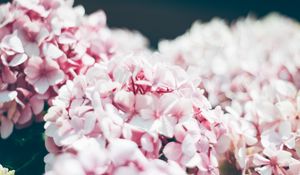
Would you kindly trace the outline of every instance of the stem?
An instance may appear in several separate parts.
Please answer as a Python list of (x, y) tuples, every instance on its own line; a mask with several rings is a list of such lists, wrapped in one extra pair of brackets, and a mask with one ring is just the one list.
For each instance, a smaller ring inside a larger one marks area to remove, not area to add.
[(36, 158), (41, 152), (37, 152), (37, 153), (33, 155), (31, 159), (22, 165), (22, 166), (15, 170), (16, 173), (20, 171), (30, 165)]

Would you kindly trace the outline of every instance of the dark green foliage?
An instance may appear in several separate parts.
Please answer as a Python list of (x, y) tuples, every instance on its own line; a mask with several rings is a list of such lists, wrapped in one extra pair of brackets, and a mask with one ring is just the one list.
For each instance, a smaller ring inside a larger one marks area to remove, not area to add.
[(4, 140), (0, 138), (0, 162), (3, 166), (16, 171), (16, 175), (40, 175), (44, 173), (44, 163), (43, 159), (47, 152), (44, 145), (44, 141), (43, 134), (44, 130), (43, 127), (44, 123), (36, 123), (31, 126), (27, 128), (19, 130), (15, 129), (13, 133), (9, 138)]

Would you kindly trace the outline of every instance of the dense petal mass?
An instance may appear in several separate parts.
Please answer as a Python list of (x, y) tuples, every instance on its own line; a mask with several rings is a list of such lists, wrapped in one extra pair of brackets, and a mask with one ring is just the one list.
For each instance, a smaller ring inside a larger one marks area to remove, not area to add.
[[(107, 27), (105, 14), (102, 10), (90, 15), (84, 15), (84, 8), (80, 6), (73, 7), (73, 0), (14, 0), (10, 3), (0, 5), (0, 95), (0, 109), (1, 113), (7, 113), (7, 105), (13, 101), (17, 104), (16, 111), (13, 117), (7, 119), (10, 121), (9, 128), (11, 128), (11, 123), (19, 128), (23, 128), (29, 125), (32, 120), (40, 121), (43, 111), (44, 103), (51, 105), (51, 101), (57, 94), (59, 87), (66, 83), (66, 80), (72, 80), (77, 75), (81, 73), (85, 73), (89, 67), (98, 62), (111, 59), (112, 56), (122, 54), (134, 52), (149, 52), (147, 48), (147, 39), (137, 32), (133, 32), (121, 29), (111, 29)], [(129, 38), (134, 38), (128, 46), (126, 40)], [(0, 124), (4, 127), (5, 121)]]
[[(105, 13), (101, 10), (87, 16), (82, 6), (73, 7), (73, 0), (15, 0), (0, 6), (0, 139), (7, 139), (11, 134), (15, 126), (22, 129), (35, 121), (45, 120), (45, 144), (49, 153), (45, 158), (45, 175), (89, 175), (93, 174), (118, 175), (191, 175), (220, 175), (224, 165), (230, 165), (242, 174), (269, 175), (292, 175), (300, 172), (300, 60), (300, 24), (277, 14), (272, 14), (262, 19), (248, 17), (237, 21), (229, 25), (221, 19), (214, 19), (207, 23), (195, 22), (189, 31), (173, 40), (164, 40), (158, 43), (158, 51), (154, 52), (147, 48), (148, 42), (139, 32), (120, 29), (111, 29), (107, 27)], [(0, 166), (0, 174), (10, 175), (14, 172)]]
[[(293, 171), (288, 169), (296, 169), (299, 162), (299, 154), (295, 154), (297, 149), (296, 143), (299, 138), (299, 110), (298, 103), (300, 87), (298, 81), (300, 67), (299, 60), (299, 50), (300, 30), (298, 23), (277, 14), (272, 14), (260, 20), (249, 17), (228, 25), (222, 19), (215, 19), (207, 23), (195, 22), (187, 33), (173, 40), (159, 42), (159, 50), (163, 56), (165, 62), (178, 65), (185, 69), (190, 75), (198, 76), (202, 81), (200, 87), (204, 88), (205, 93), (212, 105), (221, 105), (226, 111), (226, 117), (221, 118), (228, 133), (225, 143), (230, 145), (230, 150), (225, 153), (225, 158), (245, 174), (288, 174)], [(223, 147), (221, 152), (227, 151)], [(289, 35), (294, 37), (285, 37)]]
[[(217, 140), (225, 134), (225, 130), (220, 132), (213, 126), (224, 127), (220, 119), (223, 115), (222, 111), (217, 112), (218, 108), (212, 109), (210, 104), (196, 103), (192, 99), (200, 101), (204, 99), (203, 91), (199, 91), (192, 77), (187, 76), (186, 72), (176, 66), (158, 63), (149, 63), (150, 58), (155, 55), (145, 54), (131, 54), (122, 56), (118, 55), (109, 60), (94, 65), (84, 74), (77, 77), (60, 88), (58, 96), (54, 100), (54, 106), (49, 109), (49, 113), (45, 115), (46, 125), (45, 123), (46, 135), (55, 143), (57, 147), (63, 150), (75, 144), (82, 138), (101, 138), (110, 145), (106, 148), (110, 154), (110, 159), (115, 167), (111, 173), (122, 174), (124, 170), (140, 174), (140, 168), (129, 166), (126, 162), (130, 161), (143, 164), (151, 159), (155, 159), (155, 162), (164, 167), (167, 166), (162, 161), (164, 157), (175, 166), (183, 173), (187, 167), (196, 170), (200, 166), (200, 151), (209, 161), (205, 162), (205, 172), (218, 172), (218, 163), (214, 164), (211, 160), (217, 160), (215, 150), (217, 146)], [(49, 151), (54, 150), (53, 144), (49, 142)], [(170, 174), (167, 169), (161, 174)], [(193, 127), (189, 127), (189, 123), (193, 123)], [(183, 131), (176, 131), (182, 127)], [(124, 163), (130, 167), (123, 167)], [(209, 119), (211, 114), (214, 119)], [(153, 172), (159, 171), (154, 168)], [(122, 145), (122, 149), (118, 148)]]

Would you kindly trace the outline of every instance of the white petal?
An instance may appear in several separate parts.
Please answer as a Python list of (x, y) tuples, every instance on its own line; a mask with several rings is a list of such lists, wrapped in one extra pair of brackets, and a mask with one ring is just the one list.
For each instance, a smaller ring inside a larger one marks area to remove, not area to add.
[(269, 160), (264, 157), (263, 156), (259, 154), (255, 154), (253, 157), (253, 164), (257, 166), (265, 165), (269, 163)]
[(160, 121), (160, 125), (158, 127), (158, 131), (163, 135), (167, 137), (173, 137), (174, 135), (174, 125), (176, 124), (172, 124), (172, 121), (166, 117), (164, 117), (166, 116), (162, 117)]
[(287, 97), (294, 98), (297, 92), (296, 88), (295, 87), (292, 83), (281, 80), (277, 80), (275, 83), (275, 87), (278, 92), (283, 95)]
[(260, 168), (256, 168), (255, 170), (261, 175), (272, 175), (272, 167), (268, 166), (264, 166)]
[(187, 167), (188, 167), (192, 168), (197, 166), (201, 171), (201, 169), (205, 169), (206, 168), (202, 168), (201, 163), (201, 156), (200, 158), (199, 154), (195, 154), (192, 158), (191, 156), (191, 159), (186, 162), (185, 165)]
[(55, 85), (63, 81), (65, 76), (64, 72), (61, 70), (55, 70), (50, 72), (49, 72), (47, 76), (47, 79), (49, 83), (49, 85)]
[(36, 91), (40, 94), (44, 94), (48, 89), (49, 88), (49, 84), (46, 78), (40, 78), (39, 80), (34, 83), (34, 87)]
[(89, 66), (94, 64), (95, 62), (94, 58), (86, 54), (82, 57), (82, 61), (84, 65)]
[[(112, 162), (117, 166), (122, 164), (131, 159), (134, 158), (135, 153), (138, 149), (136, 144), (133, 142), (128, 140), (120, 139), (113, 139), (109, 145), (109, 151)], [(123, 149), (120, 149), (121, 148)]]
[(30, 57), (37, 56), (41, 55), (40, 54), (39, 46), (35, 43), (28, 42), (28, 44), (27, 42), (24, 46), (25, 49), (25, 53)]
[(134, 126), (140, 129), (142, 129), (148, 131), (150, 130), (153, 124), (154, 120), (149, 119), (145, 119), (139, 116), (135, 116), (131, 119), (130, 124), (130, 125)]
[(6, 49), (12, 50), (19, 53), (24, 53), (24, 49), (21, 41), (17, 36), (18, 35), (12, 34), (14, 35), (5, 36), (7, 37), (3, 38), (1, 46), (5, 48)]
[(289, 117), (293, 117), (293, 116), (296, 112), (296, 110), (294, 106), (290, 101), (286, 100), (284, 101), (278, 102), (276, 105), (276, 106), (279, 110), (281, 114), (284, 118)]
[(291, 122), (287, 120), (283, 121), (282, 121), (279, 126), (279, 132), (282, 137), (287, 137), (291, 135), (292, 131), (292, 129)]
[(86, 134), (91, 132), (93, 130), (96, 123), (96, 118), (93, 113), (90, 113), (85, 115), (88, 115), (85, 120), (84, 127), (84, 131)]
[(45, 46), (44, 44), (43, 51), (43, 52), (46, 58), (54, 59), (58, 58), (63, 55), (63, 53), (59, 48), (52, 44), (46, 44)]
[(194, 140), (193, 139), (189, 134), (187, 134), (184, 139), (182, 143), (182, 152), (188, 156), (193, 156), (196, 152), (197, 151)]
[(15, 91), (0, 91), (0, 103), (4, 103), (12, 100), (16, 98), (17, 96), (17, 92)]
[(28, 58), (26, 54), (19, 54), (15, 55), (13, 59), (10, 61), (8, 65), (12, 67), (18, 66), (19, 65), (25, 62), (27, 59)]
[(216, 151), (219, 153), (225, 153), (225, 151), (227, 151), (229, 149), (231, 141), (229, 136), (224, 134), (225, 135), (223, 135), (219, 138), (217, 143), (216, 146)]

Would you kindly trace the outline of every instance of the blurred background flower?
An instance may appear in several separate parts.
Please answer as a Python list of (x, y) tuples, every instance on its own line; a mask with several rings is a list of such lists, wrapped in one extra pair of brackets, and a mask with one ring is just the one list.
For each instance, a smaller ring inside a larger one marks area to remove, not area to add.
[(159, 40), (164, 39), (171, 39), (184, 33), (192, 24), (196, 20), (200, 20), (206, 22), (211, 20), (212, 18), (219, 17), (228, 21), (229, 22), (235, 21), (238, 19), (252, 14), (257, 17), (262, 17), (272, 12), (277, 12), (299, 21), (300, 15), (295, 1), (290, 0), (284, 1), (277, 1), (267, 0), (263, 1), (255, 0), (248, 0), (244, 1), (236, 0), (231, 0), (227, 1), (217, 0), (212, 1), (210, 0), (96, 0), (75, 0), (75, 5), (80, 4), (84, 6), (88, 14), (97, 10), (98, 9), (102, 9), (106, 12), (108, 20), (107, 20), (109, 27), (116, 27), (127, 28), (137, 30), (151, 40), (151, 46), (156, 47)]

